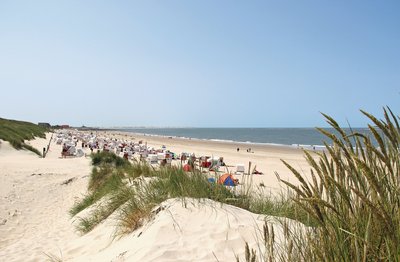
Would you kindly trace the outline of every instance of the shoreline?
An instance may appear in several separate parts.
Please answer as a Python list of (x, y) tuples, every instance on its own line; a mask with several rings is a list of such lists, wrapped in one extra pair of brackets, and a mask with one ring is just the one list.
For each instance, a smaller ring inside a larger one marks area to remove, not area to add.
[(207, 142), (213, 143), (212, 142), (231, 145), (242, 146), (247, 145), (251, 147), (275, 148), (278, 149), (280, 148), (285, 149), (304, 150), (302, 149), (309, 150), (316, 150), (320, 151), (326, 148), (324, 145), (316, 144), (315, 145), (311, 144), (294, 144), (288, 145), (290, 144), (268, 143), (261, 142), (241, 141), (233, 140), (200, 138), (179, 136), (162, 135), (158, 134), (139, 133), (135, 132), (125, 131), (117, 129), (94, 129), (89, 131), (94, 131), (102, 133), (106, 132), (118, 134), (119, 133), (124, 135), (145, 137), (167, 139), (173, 139), (185, 141), (197, 141), (204, 142), (209, 143)]
[[(259, 150), (271, 150), (280, 152), (284, 153), (295, 152), (302, 152), (302, 149), (294, 146), (286, 145), (263, 143), (252, 143), (235, 141), (223, 140), (204, 139), (194, 138), (178, 137), (158, 135), (138, 133), (134, 133), (125, 131), (113, 130), (109, 130), (108, 133), (113, 135), (129, 137), (134, 139), (141, 138), (138, 140), (146, 140), (156, 144), (158, 146), (161, 142), (173, 146), (173, 142), (181, 144), (190, 145), (196, 149), (196, 146), (206, 145), (213, 144), (227, 148), (237, 149), (238, 146), (241, 150), (245, 147), (242, 146), (251, 146), (252, 152), (245, 152), (250, 154), (255, 152)], [(100, 131), (103, 136), (108, 134)]]
[[(230, 143), (242, 146), (243, 145), (248, 145), (249, 147), (262, 146), (280, 147), (284, 148), (295, 149), (301, 149), (313, 151), (322, 151), (327, 150), (322, 140), (317, 143), (299, 143), (299, 142), (287, 144), (283, 143), (263, 142), (245, 141), (228, 139), (214, 138), (203, 138), (186, 136), (172, 135), (157, 134), (141, 132), (137, 132), (139, 129), (132, 131), (121, 129), (106, 128), (104, 129), (100, 128), (100, 129), (95, 128), (93, 129), (81, 129), (77, 128), (77, 130), (82, 131), (104, 132), (119, 133), (125, 133), (129, 135), (143, 136), (150, 137), (159, 137), (173, 139), (179, 139), (195, 141), (195, 140), (208, 142), (209, 141), (225, 143)], [(267, 128), (270, 129), (302, 129), (315, 130), (315, 128)], [(206, 128), (209, 129), (214, 129), (212, 128)], [(146, 127), (142, 129), (147, 129)], [(159, 129), (164, 129), (163, 127)], [(222, 129), (227, 129), (226, 127)], [(237, 129), (236, 127), (232, 129)]]

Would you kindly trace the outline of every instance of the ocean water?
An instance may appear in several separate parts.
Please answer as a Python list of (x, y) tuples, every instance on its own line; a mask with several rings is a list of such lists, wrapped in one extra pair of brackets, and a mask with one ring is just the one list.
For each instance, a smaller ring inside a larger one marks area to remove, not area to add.
[[(330, 140), (314, 128), (125, 128), (123, 129), (117, 129), (122, 131), (150, 135), (155, 135), (171, 137), (176, 137), (222, 141), (230, 141), (248, 143), (255, 143), (281, 145), (323, 146), (323, 140), (330, 144)], [(363, 133), (368, 133), (368, 129), (364, 128), (356, 128), (352, 130)], [(335, 133), (333, 129), (327, 128), (325, 129)], [(350, 132), (349, 128), (345, 131)]]

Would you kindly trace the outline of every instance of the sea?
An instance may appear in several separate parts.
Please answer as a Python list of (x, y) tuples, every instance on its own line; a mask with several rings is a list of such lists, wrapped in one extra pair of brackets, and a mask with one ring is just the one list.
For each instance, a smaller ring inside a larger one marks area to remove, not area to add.
[[(330, 145), (330, 140), (315, 128), (121, 128), (120, 131), (129, 132), (137, 134), (143, 134), (153, 136), (178, 137), (181, 138), (206, 140), (219, 141), (234, 142), (252, 144), (262, 144), (282, 146), (293, 146), (307, 148), (324, 148), (324, 141)], [(353, 128), (351, 129), (343, 129), (348, 133), (352, 131), (367, 134), (369, 132), (367, 128)], [(328, 131), (337, 134), (333, 128), (323, 128)]]

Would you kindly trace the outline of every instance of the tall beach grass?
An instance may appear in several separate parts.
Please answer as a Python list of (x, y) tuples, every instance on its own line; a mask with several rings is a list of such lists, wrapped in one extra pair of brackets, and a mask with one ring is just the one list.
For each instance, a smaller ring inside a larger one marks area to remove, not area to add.
[[(325, 143), (328, 152), (320, 152), (317, 159), (308, 152), (304, 152), (307, 160), (311, 167), (311, 179), (307, 180), (305, 176), (283, 160), (284, 164), (290, 169), (297, 178), (299, 185), (282, 180), (291, 190), (295, 195), (292, 199), (296, 205), (314, 219), (317, 225), (300, 230), (296, 230), (286, 227), (285, 234), (285, 244), (279, 253), (273, 252), (275, 242), (270, 234), (265, 234), (265, 247), (268, 252), (262, 256), (261, 260), (270, 261), (400, 261), (400, 190), (399, 186), (400, 178), (400, 136), (399, 117), (386, 107), (383, 111), (383, 119), (378, 119), (367, 112), (361, 111), (372, 123), (368, 126), (372, 135), (368, 136), (357, 132), (346, 133), (331, 116), (324, 115), (328, 123), (341, 135), (335, 135), (319, 128), (330, 143)], [(263, 232), (269, 229), (267, 224)]]

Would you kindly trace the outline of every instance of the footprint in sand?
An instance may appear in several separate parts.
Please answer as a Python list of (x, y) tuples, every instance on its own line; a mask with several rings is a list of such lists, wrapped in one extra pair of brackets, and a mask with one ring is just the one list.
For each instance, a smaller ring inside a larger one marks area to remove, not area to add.
[(9, 211), (8, 214), (10, 217), (16, 217), (18, 214), (18, 210), (16, 209), (13, 211)]

